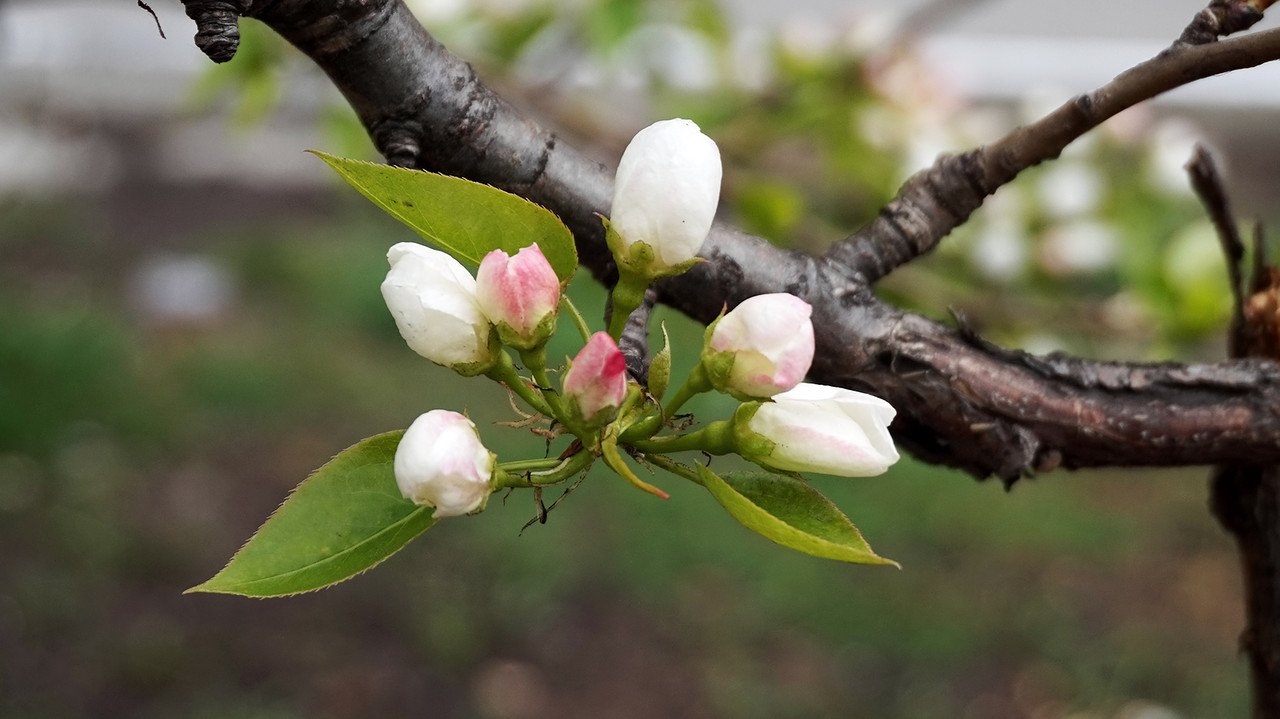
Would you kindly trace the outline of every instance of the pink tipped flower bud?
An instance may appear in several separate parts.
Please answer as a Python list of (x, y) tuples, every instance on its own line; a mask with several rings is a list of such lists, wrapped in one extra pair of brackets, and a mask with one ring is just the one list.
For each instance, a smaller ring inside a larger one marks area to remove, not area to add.
[(500, 336), (504, 342), (519, 349), (530, 349), (542, 345), (553, 334), (561, 289), (559, 279), (536, 243), (519, 250), (514, 257), (501, 250), (493, 250), (486, 255), (480, 264), (476, 280), (477, 299), (482, 310), (497, 328)]
[(427, 359), (469, 375), (479, 374), (489, 368), (494, 360), (496, 347), (491, 342), (491, 325), (477, 302), (475, 281), (464, 267), (451, 256), (416, 243), (404, 242), (393, 246), (387, 253), (391, 268), (381, 286), (382, 294), (402, 336), (413, 350)]
[(814, 354), (814, 335), (811, 319), (812, 308), (808, 303), (790, 294), (778, 293), (751, 297), (715, 322), (709, 331), (702, 358), (703, 366), (716, 389), (742, 399), (766, 398), (791, 389), (801, 382), (809, 370)]
[(877, 397), (838, 387), (801, 383), (794, 388), (756, 406), (744, 405), (734, 419), (740, 453), (749, 460), (777, 469), (802, 472), (808, 471), (848, 477), (879, 475), (900, 458), (887, 428), (896, 414), (892, 406)]
[[(720, 154), (715, 142), (701, 132), (694, 122), (682, 118), (656, 122), (637, 133), (624, 152), (617, 171), (610, 217), (611, 228), (622, 238), (621, 254), (626, 255), (634, 243), (643, 242), (651, 247), (653, 255), (651, 270), (662, 270), (688, 261), (695, 257), (708, 234), (718, 205), (722, 171)], [(620, 264), (630, 264), (625, 256), (618, 259)]]
[(474, 424), (464, 416), (456, 412), (436, 409), (419, 416), (405, 432), (395, 453), (394, 472), (399, 488), (404, 496), (418, 504), (435, 507), (434, 517), (439, 518), (467, 514), (479, 508), (491, 492), (490, 483), (496, 457), (482, 445)]
[(563, 393), (571, 412), (575, 412), (587, 426), (600, 426), (611, 420), (627, 395), (627, 381), (625, 359), (613, 339), (605, 331), (594, 334), (574, 359), (564, 377)]

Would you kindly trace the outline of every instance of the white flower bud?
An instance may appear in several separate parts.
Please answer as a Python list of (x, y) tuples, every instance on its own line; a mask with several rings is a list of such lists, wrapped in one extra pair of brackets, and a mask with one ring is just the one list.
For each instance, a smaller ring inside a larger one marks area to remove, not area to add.
[(462, 414), (446, 410), (432, 410), (418, 417), (405, 432), (395, 453), (394, 472), (399, 488), (404, 496), (418, 504), (435, 507), (434, 517), (439, 518), (466, 514), (479, 508), (491, 492), (490, 483), (494, 468), (495, 456), (482, 445), (474, 424)]
[(402, 336), (413, 350), (427, 359), (467, 374), (479, 374), (492, 364), (495, 351), (490, 323), (477, 302), (475, 280), (459, 262), (447, 254), (416, 243), (405, 242), (394, 245), (387, 253), (391, 268), (381, 287), (384, 298)]
[(817, 472), (841, 476), (870, 476), (880, 474), (900, 458), (887, 429), (896, 413), (892, 406), (877, 397), (838, 387), (801, 383), (792, 389), (774, 396), (772, 401), (761, 403), (754, 412), (742, 412), (746, 420), (744, 429), (740, 417), (735, 417), (741, 451), (747, 459), (781, 470)]
[[(720, 154), (715, 142), (702, 133), (694, 122), (684, 119), (671, 119), (655, 123), (638, 132), (624, 151), (616, 175), (610, 223), (621, 239), (624, 255), (637, 242), (651, 246), (654, 256), (652, 270), (659, 271), (688, 261), (695, 257), (710, 230), (718, 203), (722, 172)], [(621, 264), (627, 264), (626, 256), (618, 258)]]

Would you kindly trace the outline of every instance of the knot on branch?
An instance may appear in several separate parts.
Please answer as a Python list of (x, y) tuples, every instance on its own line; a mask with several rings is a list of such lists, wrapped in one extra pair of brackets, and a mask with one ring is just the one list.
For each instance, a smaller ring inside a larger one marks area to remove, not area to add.
[(383, 155), (389, 165), (417, 169), (422, 153), (421, 138), (424, 132), (424, 124), (415, 111), (403, 114), (397, 113), (369, 125), (368, 130), (377, 150)]
[(240, 38), (240, 32), (238, 26), (238, 17), (246, 11), (246, 4), (240, 0), (183, 0), (186, 13), (196, 24), (195, 45), (216, 63), (223, 63), (232, 59), (237, 51)]
[(1247, 30), (1263, 18), (1263, 10), (1272, 3), (1265, 0), (1214, 0), (1207, 7), (1199, 12), (1174, 44), (1173, 48), (1201, 45), (1216, 42), (1218, 38)]

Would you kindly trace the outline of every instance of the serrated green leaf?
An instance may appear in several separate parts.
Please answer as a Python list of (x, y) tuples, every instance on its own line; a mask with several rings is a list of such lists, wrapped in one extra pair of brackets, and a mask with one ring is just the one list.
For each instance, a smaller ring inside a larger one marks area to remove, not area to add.
[(671, 373), (671, 365), (672, 361), (670, 344), (668, 334), (665, 327), (665, 322), (661, 322), (661, 327), (663, 342), (662, 349), (651, 359), (648, 377), (648, 390), (653, 397), (659, 400), (663, 397), (669, 385)]
[(756, 472), (729, 473), (723, 479), (700, 464), (696, 466), (703, 483), (717, 501), (736, 519), (748, 528), (779, 544), (819, 557), (857, 563), (899, 565), (874, 553), (853, 524), (832, 502), (804, 482), (785, 476)]
[(386, 559), (433, 524), (432, 508), (419, 506), (403, 498), (396, 484), (391, 463), (403, 431), (396, 431), (368, 438), (341, 453), (298, 486), (290, 496), (219, 573), (207, 581), (186, 591), (236, 594), (253, 597), (271, 597), (302, 593), (332, 585), (366, 570)]
[(311, 150), (350, 184), (378, 206), (407, 225), (425, 239), (464, 263), (475, 267), (488, 252), (499, 248), (513, 255), (521, 248), (536, 242), (562, 282), (571, 278), (577, 266), (576, 245), (568, 228), (550, 211), (525, 199), (490, 186), (451, 176), (337, 157)]

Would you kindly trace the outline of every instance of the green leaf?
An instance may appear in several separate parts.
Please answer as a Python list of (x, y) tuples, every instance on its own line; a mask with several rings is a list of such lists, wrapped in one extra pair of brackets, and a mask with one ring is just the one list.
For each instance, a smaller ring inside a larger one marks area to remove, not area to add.
[(663, 397), (669, 385), (671, 373), (672, 356), (668, 334), (665, 327), (665, 322), (661, 322), (661, 327), (663, 339), (662, 349), (651, 359), (648, 377), (648, 390), (653, 397), (659, 400)]
[(857, 563), (899, 565), (874, 553), (858, 530), (836, 506), (806, 483), (786, 476), (756, 472), (731, 473), (722, 478), (701, 465), (696, 465), (701, 481), (717, 501), (736, 519), (748, 528), (777, 543), (815, 556)]
[(337, 157), (316, 151), (312, 151), (356, 189), (381, 208), (410, 227), (425, 239), (466, 264), (476, 267), (488, 252), (499, 248), (513, 255), (521, 248), (536, 242), (563, 283), (572, 277), (577, 265), (577, 255), (572, 233), (552, 212), (527, 200), (490, 186), (455, 177)]
[(339, 454), (298, 486), (290, 496), (216, 576), (186, 592), (226, 593), (254, 597), (274, 597), (316, 590), (349, 578), (385, 560), (434, 523), (431, 507), (421, 507), (403, 498), (395, 481), (392, 464), (403, 430), (370, 437)]

